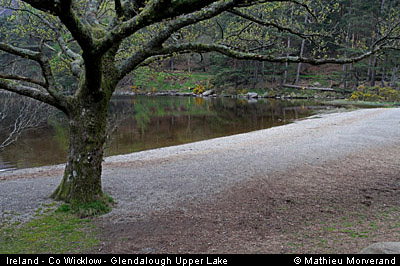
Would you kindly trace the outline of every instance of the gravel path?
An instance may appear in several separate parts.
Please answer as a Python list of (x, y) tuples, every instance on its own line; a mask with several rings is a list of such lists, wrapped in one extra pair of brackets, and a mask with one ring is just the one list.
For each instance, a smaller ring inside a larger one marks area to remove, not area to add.
[[(400, 144), (400, 108), (391, 109), (365, 109), (348, 112), (319, 115), (287, 125), (259, 131), (165, 148), (106, 158), (103, 169), (103, 188), (119, 203), (108, 217), (115, 217), (115, 222), (133, 219), (154, 211), (173, 207), (183, 201), (192, 200), (201, 202), (209, 199), (213, 195), (239, 183), (261, 176), (268, 176), (307, 165), (319, 165), (327, 161), (362, 152), (373, 148)], [(1, 218), (18, 215), (20, 219), (28, 219), (42, 203), (51, 203), (47, 196), (57, 187), (62, 175), (63, 165), (28, 169), (0, 173), (0, 204)]]

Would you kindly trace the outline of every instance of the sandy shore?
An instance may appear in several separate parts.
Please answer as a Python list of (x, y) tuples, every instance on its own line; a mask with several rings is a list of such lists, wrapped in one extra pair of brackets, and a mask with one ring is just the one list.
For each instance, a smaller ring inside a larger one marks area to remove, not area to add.
[[(103, 187), (118, 203), (115, 209), (102, 219), (109, 219), (114, 224), (125, 224), (133, 222), (152, 213), (175, 209), (186, 202), (205, 204), (222, 193), (226, 193), (242, 184), (261, 179), (267, 180), (304, 167), (318, 167), (343, 158), (365, 154), (375, 149), (395, 147), (400, 144), (400, 108), (391, 109), (363, 109), (350, 112), (326, 114), (319, 115), (287, 125), (248, 133), (131, 154), (109, 157), (105, 159), (103, 171)], [(16, 214), (21, 219), (28, 219), (41, 204), (52, 202), (48, 197), (58, 184), (62, 175), (63, 165), (52, 166), (12, 171), (0, 173), (0, 209), (3, 218)]]

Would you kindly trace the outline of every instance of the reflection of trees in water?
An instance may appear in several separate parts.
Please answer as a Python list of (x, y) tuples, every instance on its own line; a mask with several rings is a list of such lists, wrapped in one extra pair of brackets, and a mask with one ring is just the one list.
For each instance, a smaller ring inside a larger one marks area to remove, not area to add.
[(167, 119), (170, 124), (170, 130), (174, 130), (174, 125), (178, 119), (182, 123), (187, 123), (186, 128), (189, 135), (194, 121), (195, 120), (201, 120), (216, 132), (223, 132), (228, 125), (238, 129), (238, 131), (266, 128), (271, 126), (288, 122), (310, 114), (311, 110), (308, 107), (304, 108), (304, 102), (298, 101), (283, 101), (271, 99), (264, 99), (251, 103), (246, 99), (186, 97), (145, 97), (141, 96), (132, 98), (128, 102), (125, 98), (115, 99), (110, 106), (110, 123), (114, 129), (124, 121), (134, 118), (138, 129), (142, 135), (149, 128), (154, 120), (158, 126), (161, 118)]
[[(147, 149), (163, 147), (256, 130), (282, 124), (296, 118), (301, 118), (311, 113), (309, 106), (316, 104), (308, 102), (298, 102), (275, 100), (261, 100), (250, 104), (247, 99), (217, 98), (167, 97), (142, 97), (115, 97), (109, 107), (109, 137), (106, 154), (111, 155), (134, 152)], [(25, 167), (38, 166), (64, 162), (68, 144), (68, 125), (63, 114), (49, 112), (42, 108), (36, 108), (35, 111), (41, 110), (44, 112), (43, 119), (43, 128), (23, 134), (19, 141), (5, 149), (1, 155), (4, 162), (0, 162), (0, 169), (9, 162), (12, 168), (18, 165)], [(4, 106), (15, 106), (6, 110), (18, 114), (21, 108), (17, 102), (16, 98), (10, 97), (15, 103), (6, 103), (5, 98), (0, 98), (0, 109), (4, 109)], [(8, 116), (10, 126), (14, 121), (15, 117)], [(44, 118), (46, 114), (55, 114), (50, 117)], [(47, 128), (44, 120), (48, 119)], [(0, 128), (0, 133), (5, 131)]]
[(25, 131), (45, 125), (51, 115), (54, 114), (54, 109), (46, 104), (24, 97), (7, 93), (2, 93), (0, 97), (0, 150), (15, 143)]
[(109, 123), (115, 130), (115, 125), (119, 124), (126, 119), (134, 117), (138, 128), (143, 134), (148, 127), (149, 127), (153, 118), (168, 117), (171, 121), (172, 125), (177, 117), (187, 116), (208, 115), (213, 114), (208, 105), (208, 101), (202, 98), (180, 97), (164, 97), (160, 98), (152, 97), (139, 97), (141, 96), (133, 98), (129, 101), (122, 99), (117, 99), (110, 104), (109, 113)]
[[(162, 120), (167, 120), (169, 124), (168, 130), (172, 135), (175, 130), (176, 123), (185, 124), (186, 134), (191, 135), (193, 130), (200, 125), (210, 128), (210, 130), (221, 134), (226, 131), (226, 127), (231, 127), (238, 132), (263, 128), (279, 124), (307, 115), (311, 112), (302, 102), (267, 100), (260, 100), (254, 103), (249, 103), (247, 99), (187, 97), (145, 97), (117, 97), (110, 103), (107, 134), (110, 142), (114, 131), (123, 123), (132, 123), (132, 117), (136, 124), (135, 128), (142, 134), (151, 127), (154, 120), (158, 128)], [(54, 114), (52, 108), (42, 103), (5, 93), (0, 99), (0, 131), (1, 135), (0, 148), (10, 145), (19, 139), (22, 133), (27, 130), (48, 124), (55, 131), (55, 139), (64, 150), (68, 143), (67, 133), (68, 127), (60, 116), (54, 116), (49, 120), (50, 114)]]
[[(219, 124), (230, 124), (234, 127), (242, 127), (243, 129), (250, 130), (266, 128), (272, 126), (282, 124), (309, 115), (312, 111), (310, 108), (304, 107), (305, 101), (286, 101), (271, 99), (262, 99), (253, 102), (246, 99), (237, 99), (216, 98), (213, 107), (217, 115), (214, 123)], [(307, 101), (305, 105), (313, 103)]]
[[(251, 103), (246, 99), (218, 98), (166, 97), (135, 97), (128, 101), (115, 101), (112, 111), (117, 116), (122, 117), (118, 112), (124, 112), (130, 114), (120, 123), (119, 138), (126, 138), (135, 139), (135, 142), (149, 142), (153, 139), (156, 142), (163, 142), (162, 139), (175, 140), (176, 144), (208, 138), (240, 133), (269, 127), (283, 124), (310, 114), (311, 110), (301, 107), (305, 102), (284, 101), (269, 99), (261, 100)], [(123, 133), (131, 130), (135, 132)]]

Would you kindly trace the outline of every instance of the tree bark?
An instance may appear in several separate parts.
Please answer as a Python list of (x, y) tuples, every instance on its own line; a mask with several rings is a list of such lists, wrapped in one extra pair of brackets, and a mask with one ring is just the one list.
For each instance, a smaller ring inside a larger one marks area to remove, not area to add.
[(265, 62), (262, 62), (261, 65), (261, 88), (263, 89), (265, 88), (264, 84), (265, 80), (265, 72), (264, 74), (265, 68)]
[(397, 88), (397, 82), (398, 80), (397, 75), (398, 67), (396, 66), (392, 68), (392, 75), (390, 83), (390, 86), (394, 88)]
[[(283, 83), (285, 84), (287, 83), (287, 79), (288, 73), (289, 64), (287, 61), (285, 64), (284, 76), (283, 79)], [(289, 55), (289, 50), (291, 47), (291, 40), (289, 35), (287, 42), (287, 46), (288, 52), (286, 54), (287, 58)]]
[[(283, 82), (285, 84), (287, 83), (288, 71), (289, 66), (289, 62), (286, 62), (285, 65), (285, 69), (284, 73)], [(291, 46), (291, 38), (292, 37), (288, 36), (287, 43), (287, 49), (286, 56), (289, 57), (290, 53), (289, 53)], [(295, 5), (292, 5), (291, 12), (291, 16), (290, 20), (291, 24), (293, 22), (294, 6)]]
[(69, 146), (69, 150), (63, 179), (58, 187), (54, 192), (52, 196), (54, 199), (69, 202), (73, 205), (76, 204), (82, 204), (98, 200), (103, 201), (103, 196), (101, 180), (103, 153), (104, 144), (106, 139), (107, 103), (97, 103), (90, 105), (88, 104), (76, 106), (74, 114), (70, 117), (69, 126), (70, 131)]
[(370, 86), (372, 87), (375, 86), (376, 80), (376, 72), (377, 62), (377, 58), (378, 57), (374, 56), (372, 61), (371, 70)]
[[(299, 64), (298, 62), (297, 72), (296, 74), (295, 85), (297, 85), (299, 81), (300, 77), (300, 76), (302, 65), (301, 61)], [(300, 51), (300, 57), (303, 57), (305, 46), (305, 39), (302, 39)], [(308, 21), (308, 14), (306, 14), (304, 22), (306, 24)]]
[(387, 56), (385, 56), (385, 57), (382, 68), (382, 74), (381, 83), (381, 87), (385, 87), (386, 73), (387, 60)]
[(367, 75), (369, 83), (371, 80), (372, 66), (373, 56), (371, 55), (369, 58), (368, 66), (368, 70)]
[(342, 79), (343, 89), (345, 90), (347, 87), (347, 83), (348, 69), (346, 64), (344, 64), (342, 68), (342, 72), (343, 74)]
[(103, 153), (106, 140), (108, 107), (112, 93), (115, 89), (118, 79), (118, 71), (111, 63), (114, 59), (114, 53), (111, 52), (100, 58), (94, 56), (86, 58), (86, 68), (84, 80), (81, 82), (78, 90), (74, 96), (69, 102), (68, 108), (69, 128), (70, 132), (68, 156), (63, 178), (60, 184), (51, 196), (55, 199), (71, 203), (74, 206), (96, 201), (105, 201), (103, 194), (101, 180)]

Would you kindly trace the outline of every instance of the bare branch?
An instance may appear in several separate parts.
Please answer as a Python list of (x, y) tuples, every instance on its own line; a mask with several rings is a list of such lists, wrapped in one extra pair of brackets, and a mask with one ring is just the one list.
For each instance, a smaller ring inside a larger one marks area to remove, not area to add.
[(1, 97), (0, 120), (0, 130), (3, 134), (4, 138), (0, 140), (0, 151), (6, 147), (15, 143), (24, 132), (30, 129), (38, 127), (43, 123), (46, 122), (51, 113), (51, 107), (42, 102), (38, 102), (24, 97), (16, 97), (12, 95), (7, 95)]

